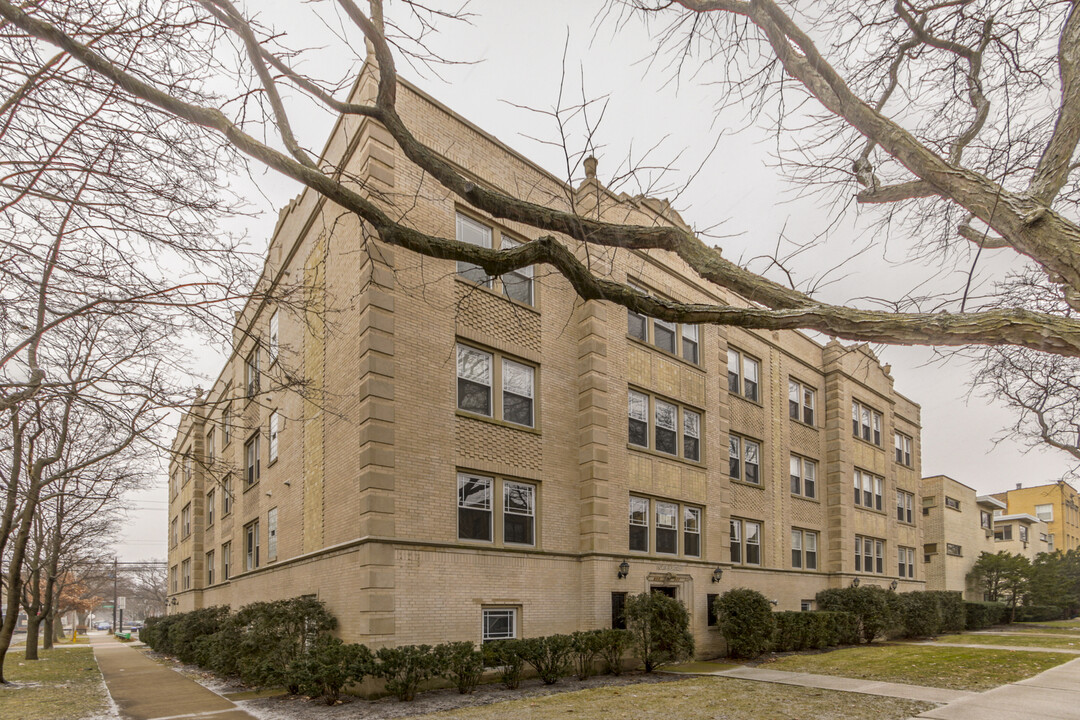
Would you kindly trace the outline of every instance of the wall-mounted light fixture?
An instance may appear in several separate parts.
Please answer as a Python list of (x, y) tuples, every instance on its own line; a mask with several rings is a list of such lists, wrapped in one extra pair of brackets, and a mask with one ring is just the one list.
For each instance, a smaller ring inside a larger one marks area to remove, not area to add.
[(898, 581), (894, 579), (890, 584), (890, 590), (891, 590), (895, 591), (897, 589), (898, 585)]
[(625, 560), (623, 560), (618, 567), (618, 571), (617, 576), (619, 580), (624, 579), (628, 576), (630, 569), (629, 563)]
[(778, 605), (778, 599), (774, 599), (770, 601), (770, 604), (775, 607), (776, 606)]
[(717, 583), (721, 582), (723, 574), (723, 569), (719, 566), (714, 569), (712, 573), (711, 580), (712, 583)]
[(851, 585), (853, 587), (858, 587), (860, 583), (860, 579), (856, 577), (852, 580)]

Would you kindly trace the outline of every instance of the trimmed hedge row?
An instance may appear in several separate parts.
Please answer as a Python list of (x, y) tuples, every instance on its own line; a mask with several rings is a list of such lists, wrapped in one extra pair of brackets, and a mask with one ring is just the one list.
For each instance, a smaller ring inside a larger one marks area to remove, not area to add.
[(1008, 623), (1010, 615), (1008, 607), (1004, 603), (992, 602), (965, 602), (965, 630), (978, 630), (996, 625)]
[(820, 649), (841, 645), (857, 644), (860, 638), (859, 627), (856, 617), (851, 613), (839, 611), (813, 611), (809, 612), (783, 611), (774, 613), (776, 628), (772, 637), (771, 648), (772, 652), (787, 652), (811, 649)]
[(1024, 605), (1016, 608), (1015, 622), (1043, 622), (1063, 619), (1065, 616), (1065, 611), (1062, 607), (1047, 605)]

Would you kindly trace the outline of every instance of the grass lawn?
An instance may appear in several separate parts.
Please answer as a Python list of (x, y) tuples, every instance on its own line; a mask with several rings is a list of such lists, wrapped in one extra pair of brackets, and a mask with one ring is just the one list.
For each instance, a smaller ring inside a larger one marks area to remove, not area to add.
[(994, 635), (962, 634), (960, 635), (948, 635), (937, 637), (936, 642), (947, 643), (1016, 646), (1028, 646), (1080, 650), (1080, 637), (1073, 638), (1050, 634), (1036, 635)]
[(764, 669), (814, 673), (963, 690), (982, 691), (1032, 676), (1074, 658), (1070, 655), (1020, 651), (904, 645), (873, 645), (839, 650), (818, 654), (788, 656), (763, 664)]
[(103, 713), (108, 706), (105, 689), (92, 650), (88, 647), (73, 647), (39, 651), (40, 661), (24, 661), (24, 652), (18, 649), (8, 653), (4, 666), (4, 677), (12, 684), (0, 686), (0, 720), (74, 720)]
[(832, 720), (887, 720), (909, 718), (935, 706), (930, 704), (872, 696), (720, 678), (699, 677), (669, 683), (607, 687), (499, 703), (413, 717), (428, 720), (463, 718), (470, 720), (535, 720), (559, 717), (602, 718), (618, 718), (622, 720), (702, 720), (722, 717), (726, 720)]
[(739, 667), (738, 663), (717, 662), (705, 661), (695, 661), (675, 665), (663, 666), (659, 669), (666, 672), (694, 674), (718, 672), (733, 669)]

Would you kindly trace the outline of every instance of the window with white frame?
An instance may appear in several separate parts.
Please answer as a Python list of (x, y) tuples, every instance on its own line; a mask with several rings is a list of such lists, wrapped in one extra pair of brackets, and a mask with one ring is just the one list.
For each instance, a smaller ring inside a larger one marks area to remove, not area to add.
[[(693, 364), (700, 364), (700, 327), (695, 324), (676, 323), (652, 318), (628, 309), (628, 321), (627, 332), (629, 336), (654, 346), (666, 352), (680, 357)], [(647, 290), (630, 281), (632, 288), (644, 294), (650, 294)]]
[(258, 568), (260, 564), (260, 544), (259, 521), (257, 520), (244, 526), (245, 572)]
[(816, 498), (816, 473), (817, 463), (812, 460), (795, 455), (790, 455), (790, 473), (791, 493), (811, 499)]
[(171, 546), (175, 547), (179, 542), (179, 518), (173, 517), (170, 523), (170, 530)]
[(211, 550), (206, 553), (205, 558), (205, 565), (207, 573), (207, 586), (213, 585), (215, 581), (215, 551)]
[(1022, 543), (1027, 543), (1029, 539), (1029, 528), (1023, 525), (1019, 525), (1019, 538)]
[(639, 552), (654, 552), (659, 554), (701, 557), (702, 508), (672, 501), (630, 496), (628, 517), (629, 529), (629, 550)]
[(812, 426), (815, 424), (816, 389), (794, 379), (789, 378), (789, 414), (791, 418)]
[(944, 501), (945, 507), (955, 510), (960, 511), (960, 504), (959, 500), (946, 496)]
[(182, 463), (183, 481), (183, 485), (186, 485), (192, 478), (192, 456), (190, 448), (184, 453)]
[[(696, 462), (700, 461), (701, 413), (640, 391), (628, 389), (628, 444), (683, 458)], [(650, 438), (650, 424), (652, 432)]]
[(759, 442), (732, 433), (729, 437), (729, 477), (749, 483), (761, 485), (760, 471), (760, 454), (761, 446)]
[(699, 326), (695, 324), (681, 324), (682, 342), (682, 354), (683, 359), (694, 364), (699, 364), (699, 335), (700, 333)]
[(216, 490), (212, 489), (207, 492), (206, 499), (206, 527), (208, 528), (213, 526), (215, 519), (215, 512)]
[(853, 473), (855, 505), (870, 509), (883, 510), (884, 479), (856, 468)]
[(517, 637), (517, 608), (482, 608), (482, 642), (506, 639), (513, 639)]
[(913, 506), (914, 508), (914, 494), (899, 489), (896, 491), (897, 507), (897, 517), (898, 521), (910, 524), (914, 524)]
[(853, 401), (852, 409), (853, 436), (881, 447), (882, 414), (858, 401)]
[(947, 555), (959, 557), (962, 556), (962, 548), (960, 545), (951, 543), (946, 543), (946, 553)]
[(178, 591), (178, 581), (179, 573), (178, 566), (175, 565), (170, 568), (170, 583), (172, 592), (174, 593)]
[(231, 542), (222, 543), (222, 581), (229, 580), (231, 576)]
[(205, 454), (208, 460), (208, 464), (212, 465), (215, 461), (216, 455), (215, 428), (211, 427), (206, 435)]
[[(503, 544), (516, 545), (536, 545), (536, 484), (463, 472), (458, 472), (458, 537), (463, 540), (493, 542), (499, 529)], [(495, 507), (503, 509), (500, 516), (496, 518)]]
[(267, 558), (268, 562), (274, 562), (277, 558), (277, 539), (278, 517), (278, 508), (271, 508), (267, 514), (267, 528), (268, 532), (267, 543)]
[(259, 433), (255, 432), (244, 445), (245, 471), (245, 489), (254, 485), (260, 478), (260, 472)]
[(898, 576), (903, 577), (914, 579), (915, 559), (915, 548), (898, 547)]
[(759, 402), (760, 361), (749, 356), (734, 348), (728, 348), (728, 389), (730, 393), (744, 397), (755, 402)]
[(268, 340), (268, 353), (270, 365), (272, 365), (277, 361), (280, 349), (279, 342), (279, 311), (275, 310), (269, 319)]
[(232, 423), (231, 402), (225, 401), (221, 415), (222, 439), (223, 448), (230, 443), (232, 435)]
[(912, 467), (912, 437), (899, 432), (895, 432), (894, 438), (895, 462), (908, 467)]
[(855, 571), (869, 573), (884, 574), (884, 541), (880, 539), (855, 535)]
[(988, 530), (992, 530), (992, 516), (991, 512), (984, 510), (980, 510), (980, 525), (982, 529)]
[[(494, 353), (460, 343), (457, 346), (457, 370), (458, 408), (463, 411), (480, 415), (527, 427), (535, 427), (535, 367)], [(500, 389), (501, 403), (494, 403), (494, 394)]]
[(995, 541), (1010, 541), (1013, 539), (1012, 526), (1011, 524), (1003, 524), (995, 527), (994, 534)]
[(808, 612), (813, 611), (814, 607), (814, 600), (808, 599), (804, 599), (800, 601), (800, 611), (804, 612)]
[(185, 590), (191, 589), (192, 585), (191, 569), (192, 565), (190, 558), (183, 560), (181, 564), (182, 587)]
[(796, 569), (816, 570), (818, 565), (817, 561), (818, 545), (818, 532), (793, 528), (791, 534), (791, 557), (792, 567)]
[(245, 359), (244, 370), (244, 378), (246, 397), (251, 398), (258, 394), (260, 385), (260, 377), (259, 346), (257, 342)]
[[(522, 245), (522, 241), (511, 237), (504, 233), (496, 232), (491, 226), (459, 213), (456, 217), (456, 239), (462, 242), (489, 249), (509, 250)], [(531, 306), (535, 305), (534, 277), (535, 273), (533, 266), (527, 266), (510, 272), (498, 277), (502, 294), (512, 300)], [(487, 275), (481, 267), (472, 263), (458, 261), (457, 270), (459, 277), (474, 284), (494, 289), (496, 278)]]
[[(500, 276), (504, 295), (513, 300), (530, 306), (534, 305), (534, 266), (526, 266)], [(521, 246), (523, 243), (502, 234), (500, 249), (505, 250), (511, 249)]]
[(278, 456), (279, 434), (280, 416), (276, 410), (270, 413), (268, 424), (268, 463), (276, 462)]
[(231, 513), (233, 500), (232, 489), (232, 473), (227, 473), (222, 480), (221, 484), (222, 492), (222, 517), (226, 516)]
[(182, 508), (181, 514), (182, 538), (188, 537), (192, 531), (191, 504), (189, 503)]
[(733, 518), (730, 522), (730, 560), (732, 564), (752, 565), (757, 566), (761, 565), (761, 539), (762, 523), (755, 521)]
[(1039, 504), (1035, 506), (1035, 514), (1038, 519), (1045, 522), (1052, 522), (1054, 517), (1053, 514), (1053, 504)]
[[(456, 216), (456, 239), (461, 242), (489, 249), (493, 248), (493, 236), (492, 229), (486, 225), (459, 213)], [(457, 274), (469, 282), (491, 288), (494, 280), (478, 265), (462, 261), (457, 261)]]

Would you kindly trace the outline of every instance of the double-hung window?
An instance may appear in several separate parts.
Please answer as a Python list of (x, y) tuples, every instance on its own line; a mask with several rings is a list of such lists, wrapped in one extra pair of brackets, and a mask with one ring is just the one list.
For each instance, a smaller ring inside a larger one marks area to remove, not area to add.
[(980, 510), (980, 525), (982, 529), (987, 530), (992, 530), (993, 523), (992, 522), (992, 516), (990, 512), (985, 510)]
[(186, 590), (190, 589), (192, 586), (191, 565), (192, 567), (191, 559), (189, 558), (182, 561), (181, 565), (182, 583), (182, 588)]
[(245, 571), (249, 571), (260, 567), (260, 548), (259, 521), (257, 520), (245, 525), (244, 530)]
[[(458, 537), (463, 540), (493, 542), (496, 535), (496, 508), (501, 507), (502, 511), (498, 519), (503, 543), (517, 545), (535, 545), (536, 525), (536, 486), (532, 484), (463, 472), (458, 474)], [(496, 492), (501, 493), (501, 504), (497, 502)]]
[(1010, 541), (1013, 539), (1012, 528), (1012, 524), (1004, 524), (996, 527), (994, 531), (994, 537), (996, 541)]
[(914, 521), (913, 509), (914, 505), (914, 494), (897, 489), (897, 519), (901, 522), (912, 524)]
[[(700, 327), (695, 324), (676, 323), (652, 318), (628, 309), (627, 331), (628, 335), (643, 342), (648, 343), (668, 353), (678, 356), (693, 364), (700, 364)], [(630, 281), (629, 286), (645, 295), (650, 293), (643, 288)]]
[(215, 581), (215, 551), (211, 550), (205, 554), (205, 564), (207, 575), (207, 586), (212, 586)]
[[(536, 367), (470, 346), (459, 343), (457, 347), (457, 403), (460, 410), (527, 427), (535, 427), (535, 381)], [(501, 402), (494, 402), (495, 390), (499, 390)]]
[(816, 389), (795, 380), (789, 378), (789, 417), (812, 426), (815, 424)]
[(898, 547), (898, 575), (901, 577), (914, 578), (915, 554), (914, 548)]
[(760, 443), (731, 433), (729, 437), (729, 476), (734, 479), (738, 479), (751, 484), (760, 484)]
[(189, 503), (183, 507), (181, 514), (182, 538), (188, 537), (192, 531), (191, 504)]
[(792, 567), (798, 569), (817, 570), (818, 532), (793, 528), (791, 535), (791, 553)]
[(744, 397), (755, 402), (759, 402), (760, 363), (759, 361), (733, 348), (728, 348), (728, 388), (730, 393)]
[(681, 324), (682, 332), (682, 358), (694, 364), (699, 364), (699, 326), (695, 324)]
[(227, 473), (221, 482), (222, 492), (222, 516), (228, 516), (231, 512), (233, 499), (232, 490), (232, 473)]
[(1029, 539), (1028, 527), (1021, 525), (1019, 527), (1019, 540), (1022, 542), (1027, 543)]
[(854, 480), (855, 504), (870, 509), (883, 510), (884, 479), (855, 468), (853, 475)]
[(912, 467), (912, 438), (902, 433), (896, 432), (894, 436), (895, 461), (898, 463), (907, 467)]
[(223, 448), (230, 443), (232, 435), (232, 419), (231, 402), (225, 401), (221, 414), (222, 440)]
[(251, 398), (259, 393), (260, 380), (259, 345), (257, 341), (255, 345), (251, 350), (247, 356), (244, 364), (244, 378), (246, 397)]
[(271, 316), (269, 320), (268, 339), (268, 350), (269, 362), (271, 366), (277, 361), (279, 353), (279, 311), (275, 311)]
[(730, 559), (733, 564), (739, 564), (761, 566), (761, 531), (762, 527), (760, 522), (733, 518), (730, 522)]
[(816, 476), (817, 462), (794, 455), (790, 455), (790, 473), (791, 493), (812, 499), (816, 497)]
[(227, 542), (222, 544), (222, 580), (229, 580), (231, 576), (231, 542)]
[(853, 401), (852, 410), (853, 435), (880, 447), (882, 443), (881, 435), (882, 429), (882, 417), (881, 413), (857, 401)]
[(215, 515), (216, 491), (212, 489), (206, 494), (206, 527), (208, 528), (214, 526)]
[(869, 573), (884, 574), (884, 541), (879, 539), (855, 535), (855, 571)]
[(628, 517), (629, 529), (629, 550), (639, 552), (649, 552), (652, 546), (654, 553), (692, 557), (701, 557), (702, 508), (664, 500), (653, 500), (644, 497), (630, 496)]
[(268, 462), (272, 463), (276, 461), (278, 457), (279, 434), (280, 418), (279, 414), (276, 410), (270, 413), (268, 425), (269, 426), (268, 439)]
[[(459, 213), (456, 217), (456, 239), (460, 242), (466, 243), (489, 249), (493, 248), (492, 241), (492, 232), (491, 228), (466, 216)], [(462, 261), (457, 261), (457, 273), (464, 279), (475, 284), (487, 287), (492, 287), (492, 278), (478, 265)]]
[(209, 466), (214, 464), (216, 456), (215, 433), (215, 428), (210, 428), (206, 435), (205, 453)]
[[(504, 233), (494, 231), (492, 227), (459, 213), (456, 217), (456, 239), (461, 242), (489, 249), (496, 249), (496, 241), (500, 250), (509, 250), (522, 245), (522, 241), (510, 237)], [(512, 300), (531, 306), (535, 304), (534, 281), (534, 266), (526, 266), (502, 275), (498, 279), (501, 285), (503, 295)], [(494, 288), (495, 278), (490, 276), (479, 266), (469, 262), (457, 261), (457, 274), (466, 281), (489, 288)]]
[[(701, 439), (701, 413), (640, 391), (628, 389), (628, 441), (630, 445), (648, 449), (693, 461), (700, 461)], [(652, 426), (652, 436), (650, 439), (650, 421)], [(650, 416), (650, 404), (653, 410)]]
[(1053, 522), (1053, 504), (1039, 504), (1035, 506), (1035, 514), (1038, 519), (1044, 522)]
[(192, 478), (192, 455), (190, 449), (184, 453), (182, 462), (183, 476), (183, 485), (186, 485)]
[(268, 532), (267, 541), (267, 558), (268, 562), (274, 562), (277, 558), (277, 550), (278, 508), (271, 508), (267, 514), (267, 528)]
[(245, 467), (245, 489), (251, 487), (259, 480), (261, 471), (260, 464), (259, 441), (259, 433), (257, 432), (249, 438), (244, 447)]
[[(526, 266), (500, 276), (503, 288), (503, 292), (508, 298), (530, 306), (534, 305), (534, 293), (533, 289), (534, 279), (534, 266)], [(504, 250), (513, 249), (524, 244), (502, 234), (500, 249)]]

